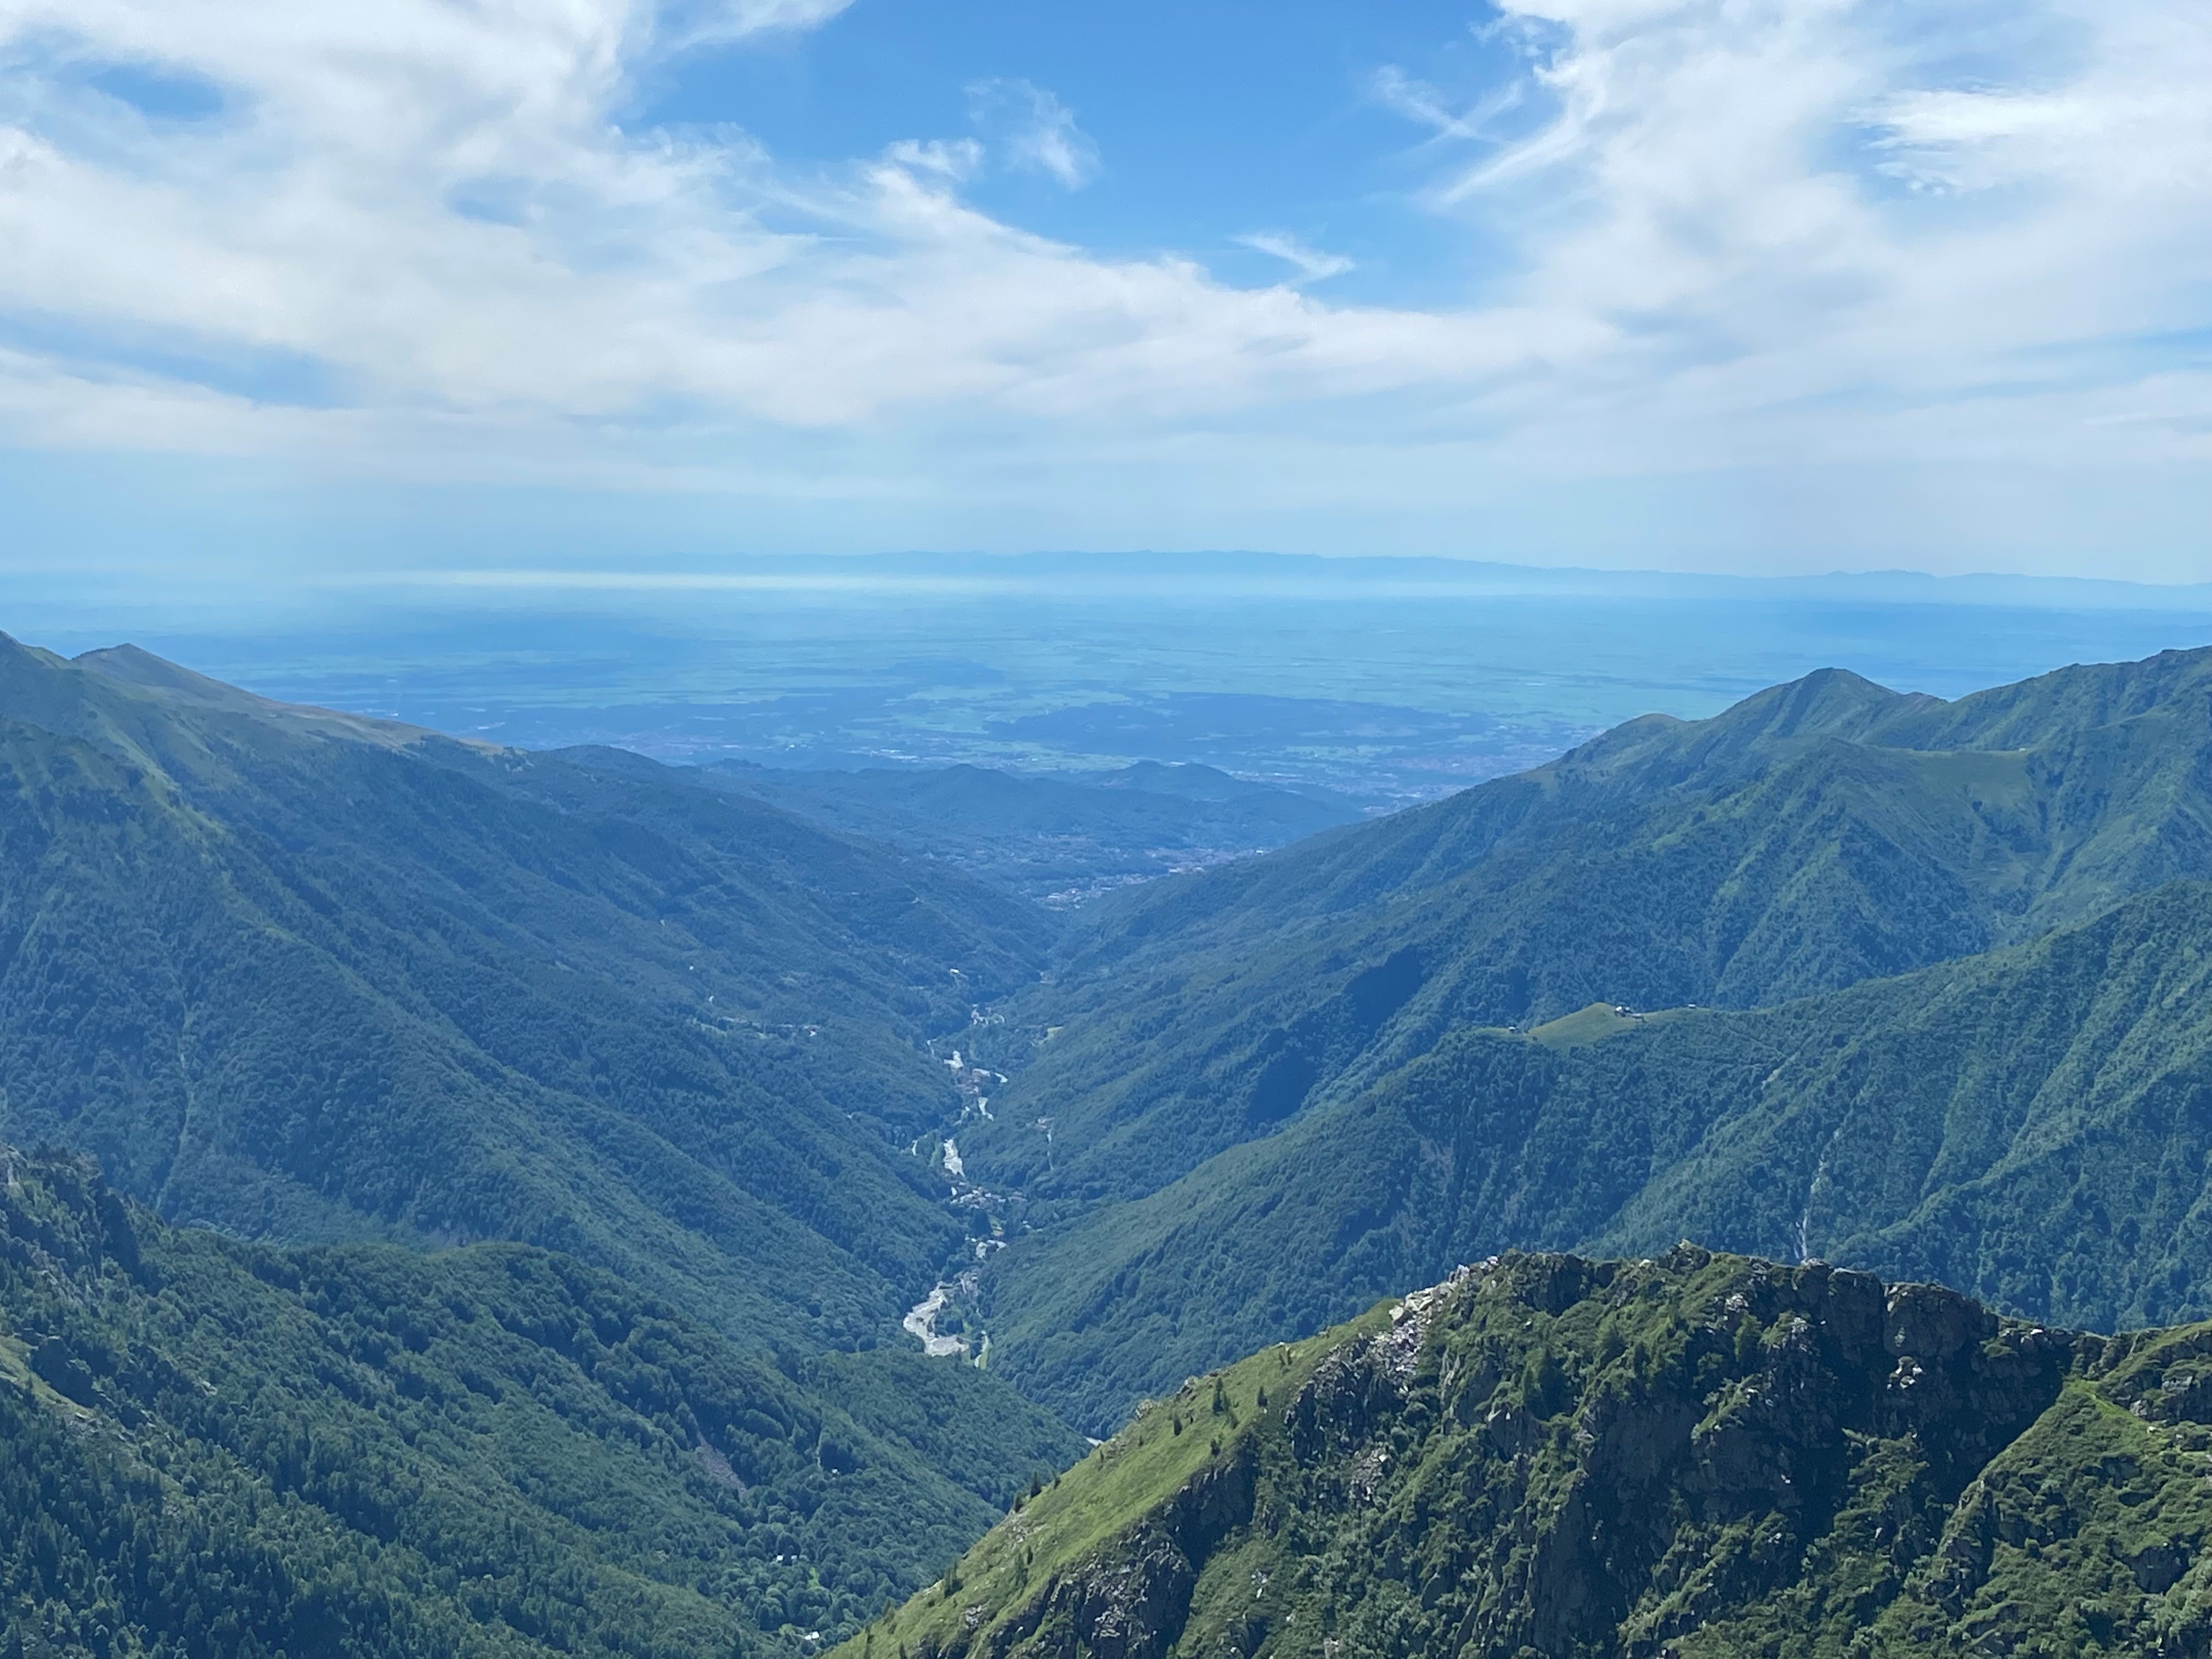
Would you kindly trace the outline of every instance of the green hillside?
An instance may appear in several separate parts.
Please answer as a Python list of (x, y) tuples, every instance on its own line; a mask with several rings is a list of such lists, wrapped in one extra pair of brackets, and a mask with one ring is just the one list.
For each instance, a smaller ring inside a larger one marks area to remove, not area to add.
[(1828, 1259), (1883, 1273), (1949, 1283), (2018, 1315), (2108, 1328), (2212, 1316), (2212, 885), (2177, 882), (2033, 943), (1768, 1009), (1622, 1016), (1604, 1005), (1528, 1032), (1464, 1027), (1344, 1103), (1315, 1109), (1276, 1135), (1231, 1149), (1148, 1199), (1099, 1209), (1003, 1253), (988, 1283), (996, 1364), (1082, 1423), (1114, 1424), (1133, 1400), (1265, 1341), (1316, 1330), (1367, 1305), (1389, 1285), (1438, 1279), (1455, 1263), (1516, 1247), (1652, 1252), (1686, 1235), (1743, 1253)]
[(1067, 1206), (1157, 1191), (1213, 1154), (1359, 1089), (1463, 1027), (1540, 1024), (1588, 1005), (1758, 1006), (1890, 975), (2032, 938), (2174, 878), (2212, 874), (2212, 651), (2072, 670), (1952, 702), (1895, 694), (1833, 670), (1763, 692), (1709, 721), (1640, 719), (1537, 770), (1225, 869), (1159, 883), (1102, 903), (1069, 941), (1052, 983), (1018, 1000), (991, 1063), (1016, 1079), (962, 1149), (977, 1178)]
[(1524, 1254), (1492, 1260), (1316, 1340), (1263, 1352), (1149, 1405), (1125, 1431), (998, 1526), (938, 1583), (846, 1645), (838, 1659), (1077, 1659), (1078, 1655), (1573, 1656), (1778, 1656), (2181, 1655), (2212, 1647), (2212, 1413), (2204, 1403), (2212, 1326), (2103, 1338), (2002, 1321), (1954, 1292), (1817, 1266), (1793, 1268), (1684, 1247), (1632, 1263)]
[[(1947, 704), (1829, 672), (1759, 695), (1711, 721), (1637, 720), (1529, 775), (1055, 915), (1019, 896), (1053, 844), (1085, 866), (1281, 805), (1194, 775), (1132, 775), (1112, 810), (983, 772), (793, 785), (793, 812), (731, 781), (606, 750), (529, 754), (259, 699), (125, 647), (69, 661), (0, 639), (0, 1655), (805, 1654), (851, 1635), (854, 1659), (1399, 1654), (2212, 1653), (2212, 1413), (2192, 1405), (2212, 1327), (2111, 1339), (2069, 1333), (2212, 1319), (2212, 652), (2079, 669)], [(988, 1329), (988, 1369), (921, 1358), (899, 1317), (951, 1279), (940, 1328)], [(885, 1622), (866, 1622), (943, 1567), (1015, 1504), (954, 1573)], [(1080, 1443), (1060, 1419), (1118, 1437), (1055, 1482)]]
[[(131, 1656), (800, 1655), (925, 1581), (1034, 1476), (1071, 1455), (1067, 1433), (1042, 1413), (1018, 1407), (969, 1368), (941, 1365), (848, 1379), (848, 1410), (732, 1344), (711, 1328), (571, 1259), (511, 1244), (428, 1254), (376, 1244), (280, 1249), (166, 1226), (119, 1199), (77, 1160), (0, 1152), (0, 1641), (10, 1654)], [(905, 1409), (900, 1396), (918, 1379), (953, 1421), (990, 1411), (988, 1444), (966, 1447), (966, 1485), (871, 1423)]]
[(71, 662), (0, 641), (0, 1133), (93, 1152), (120, 1187), (174, 1218), (273, 1239), (522, 1240), (577, 1253), (738, 1334), (814, 1348), (898, 1341), (897, 1318), (963, 1243), (965, 1224), (911, 1143), (958, 1110), (958, 1097), (925, 1039), (966, 1026), (973, 1005), (1034, 977), (1052, 923), (1018, 901), (635, 759), (617, 768), (464, 745), (408, 728), (272, 705), (127, 649)]

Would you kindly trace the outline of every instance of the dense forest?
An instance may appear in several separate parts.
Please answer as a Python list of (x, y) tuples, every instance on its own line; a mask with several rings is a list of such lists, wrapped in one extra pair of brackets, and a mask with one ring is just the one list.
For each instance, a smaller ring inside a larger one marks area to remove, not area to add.
[(1333, 1322), (1397, 1287), (1437, 1279), (1458, 1263), (1515, 1247), (1656, 1253), (1681, 1238), (1791, 1260), (1813, 1256), (1959, 1287), (2015, 1313), (2104, 1330), (2212, 1316), (2212, 1231), (2204, 1223), (2206, 1159), (2212, 1155), (2212, 884), (2178, 881), (2032, 943), (1762, 1010), (1682, 1009), (1636, 1016), (1602, 1004), (1528, 1030), (1462, 1027), (1346, 1100), (1317, 1107), (1275, 1134), (1231, 1150), (1145, 1200), (1098, 1207), (1005, 1257), (992, 1284), (994, 1330), (1007, 1371), (1080, 1423), (1115, 1425), (1133, 1401), (1271, 1340)]
[(1958, 1285), (2021, 1315), (2111, 1325), (2212, 1314), (2212, 1249), (2198, 1221), (2208, 1076), (2198, 964), (2212, 938), (2201, 879), (2212, 876), (2212, 651), (2062, 672), (1948, 704), (1830, 672), (1763, 693), (1706, 722), (1632, 721), (1544, 769), (1226, 870), (1141, 888), (1080, 921), (1063, 943), (1054, 980), (1014, 1003), (991, 1060), (1015, 1079), (960, 1145), (975, 1179), (1024, 1193), (1032, 1235), (993, 1260), (978, 1297), (1002, 1371), (1099, 1432), (1145, 1395), (1254, 1346), (1346, 1317), (1377, 1296), (1501, 1248), (1654, 1249), (1681, 1237), (1782, 1256), (1810, 1254)]
[[(900, 1360), (823, 1379), (785, 1371), (705, 1326), (568, 1257), (505, 1243), (428, 1254), (378, 1243), (281, 1249), (169, 1227), (121, 1198), (82, 1161), (0, 1151), (0, 1616), (22, 1653), (378, 1655), (805, 1653), (922, 1583), (1030, 1482), (1073, 1455), (1069, 1435), (1044, 1413), (991, 1401), (988, 1432), (951, 1443), (988, 1385), (973, 1369)], [(936, 1434), (901, 1437), (918, 1396)]]
[(271, 1239), (521, 1240), (583, 1255), (751, 1340), (848, 1348), (881, 1339), (969, 1231), (909, 1144), (959, 1108), (957, 1092), (925, 1042), (1034, 975), (1051, 922), (1023, 902), (732, 795), (686, 786), (646, 761), (629, 769), (464, 745), (407, 728), (282, 708), (130, 653), (69, 662), (0, 641), (0, 1067), (8, 1079), (6, 1139), (53, 1139), (95, 1154), (116, 1185), (173, 1218)]
[(1004, 1110), (962, 1144), (981, 1178), (1076, 1202), (1139, 1197), (1320, 1102), (1345, 1096), (1460, 1027), (1541, 1024), (1596, 1001), (1651, 1009), (1767, 1005), (1979, 952), (2089, 919), (2120, 899), (2176, 878), (2212, 877), (2212, 650), (2061, 672), (1947, 704), (1829, 671), (1758, 695), (1705, 722), (1650, 716), (1605, 734), (1547, 766), (1258, 860), (1133, 890), (1079, 918), (1060, 947), (1054, 981), (1014, 1005), (1003, 1070), (1018, 1072)]

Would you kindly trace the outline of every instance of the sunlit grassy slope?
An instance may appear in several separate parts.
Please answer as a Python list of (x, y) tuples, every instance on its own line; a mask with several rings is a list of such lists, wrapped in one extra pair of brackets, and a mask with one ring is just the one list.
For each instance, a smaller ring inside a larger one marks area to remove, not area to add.
[(1364, 1318), (1302, 1342), (1279, 1345), (1203, 1377), (1191, 1378), (1165, 1399), (1146, 1401), (1127, 1426), (1077, 1465), (1018, 1500), (1015, 1508), (929, 1589), (872, 1626), (850, 1652), (942, 1651), (993, 1644), (1004, 1621), (1017, 1618), (1060, 1578), (1113, 1548), (1130, 1528), (1216, 1472), (1230, 1469), (1243, 1452), (1244, 1442), (1293, 1400), (1322, 1358), (1357, 1333), (1387, 1329), (1395, 1304), (1382, 1304)]

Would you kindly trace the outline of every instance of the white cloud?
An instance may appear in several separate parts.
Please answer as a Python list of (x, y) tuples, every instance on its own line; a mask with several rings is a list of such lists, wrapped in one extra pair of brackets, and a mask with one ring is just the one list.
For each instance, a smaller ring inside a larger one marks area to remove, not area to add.
[[(2183, 0), (2032, 0), (2056, 46), (2002, 72), (1950, 73), (1976, 20), (1937, 3), (1873, 6), (1850, 0), (1514, 0), (1503, 22), (1546, 46), (1464, 108), (1403, 75), (1379, 74), (1369, 90), (1419, 127), (1431, 210), (1501, 251), (1451, 307), (1330, 306), (1286, 284), (1239, 290), (1181, 258), (1106, 258), (992, 219), (964, 193), (989, 156), (1079, 188), (1100, 164), (1071, 111), (1027, 82), (979, 84), (976, 140), (919, 137), (830, 170), (787, 168), (741, 131), (629, 133), (617, 123), (641, 63), (681, 46), (822, 22), (841, 0), (761, 0), (674, 11), (630, 0), (240, 3), (237, 0), (0, 0), (0, 438), (20, 444), (313, 457), (435, 476), (594, 477), (639, 488), (737, 479), (790, 492), (957, 489), (1023, 453), (1041, 476), (1110, 477), (1121, 501), (1171, 489), (1176, 454), (1237, 453), (1244, 489), (1281, 491), (1292, 454), (1300, 492), (1477, 503), (1531, 482), (1773, 466), (2159, 466), (2212, 460), (2212, 370), (2155, 342), (2212, 324), (2212, 18)], [(87, 68), (123, 63), (219, 88), (220, 111), (190, 121), (144, 113), (87, 82)], [(1272, 232), (1241, 238), (1315, 283), (1349, 264)]]
[(1300, 283), (1317, 282), (1355, 270), (1355, 262), (1347, 257), (1313, 249), (1291, 235), (1279, 233), (1254, 233), (1234, 239), (1241, 244), (1291, 264)]
[[(374, 13), (112, 1), (17, 12), (15, 50), (59, 37), (80, 58), (156, 64), (225, 88), (235, 113), (187, 129), (157, 126), (111, 100), (72, 89), (49, 46), (0, 103), (0, 305), (20, 316), (65, 319), (38, 382), (83, 387), (66, 428), (91, 441), (102, 400), (114, 398), (123, 429), (144, 432), (148, 410), (175, 403), (180, 444), (198, 446), (207, 389), (162, 365), (203, 358), (234, 365), (208, 384), (248, 384), (226, 432), (259, 427), (298, 440), (335, 423), (304, 418), (281, 392), (254, 396), (252, 365), (309, 363), (346, 406), (398, 425), (411, 412), (446, 450), (457, 419), (651, 428), (673, 422), (848, 422), (933, 404), (993, 404), (1019, 416), (1123, 407), (1148, 414), (1214, 410), (1332, 386), (1351, 391), (1474, 370), (1524, 349), (1498, 331), (1417, 313), (1329, 312), (1279, 291), (1240, 294), (1176, 258), (1109, 262), (1020, 233), (966, 205), (955, 192), (979, 153), (969, 140), (897, 145), (840, 173), (784, 173), (741, 133), (625, 136), (611, 125), (626, 62), (651, 20), (612, 1), (464, 12), (436, 0), (393, 0)], [(1060, 179), (1079, 179), (1083, 149), (1065, 110), (1034, 88), (1000, 86), (1001, 138)]]
[(993, 137), (1016, 167), (1048, 175), (1067, 190), (1079, 189), (1097, 176), (1100, 163), (1096, 144), (1078, 126), (1074, 114), (1053, 94), (1021, 78), (999, 78), (972, 82), (967, 89), (972, 117), (980, 129)]
[[(1922, 68), (1961, 46), (1941, 8), (1880, 8), (1831, 0), (1522, 0), (1516, 13), (1567, 30), (1569, 45), (1529, 74), (1555, 113), (1515, 144), (1486, 148), (1435, 181), (1438, 210), (1519, 228), (1527, 262), (1506, 294), (1619, 325), (1619, 344), (1526, 412), (1522, 440), (1567, 426), (1603, 434), (1620, 460), (1705, 464), (1790, 454), (1801, 460), (1973, 450), (2000, 431), (2025, 462), (2061, 461), (2094, 444), (2081, 424), (2103, 394), (2142, 376), (2142, 336), (2206, 325), (2203, 284), (2212, 270), (2212, 106), (2197, 93), (2212, 68), (2212, 20), (2193, 7), (2139, 0), (2096, 9), (2045, 8), (2081, 39), (2069, 63), (2039, 64), (2028, 87), (1913, 85)], [(1941, 208), (1899, 194), (1898, 177), (1960, 187), (2010, 187), (2002, 198)], [(2179, 428), (2143, 445), (2168, 459), (2202, 443)], [(1961, 37), (1983, 21), (1960, 14)]]

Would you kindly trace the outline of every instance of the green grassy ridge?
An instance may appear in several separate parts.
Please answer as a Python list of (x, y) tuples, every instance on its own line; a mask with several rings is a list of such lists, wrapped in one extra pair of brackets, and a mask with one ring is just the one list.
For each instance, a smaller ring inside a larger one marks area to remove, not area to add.
[(993, 1064), (1015, 1075), (996, 1117), (962, 1142), (978, 1177), (1068, 1208), (1156, 1191), (1212, 1155), (1314, 1106), (1344, 1099), (1460, 1028), (1545, 1023), (1596, 1000), (1638, 1006), (1764, 1006), (1978, 953), (2081, 921), (2167, 880), (2212, 873), (2212, 651), (2061, 672), (1947, 704), (1829, 672), (1768, 690), (1707, 721), (1637, 720), (1536, 771), (1229, 868), (1164, 882), (1100, 905), (1071, 936), (1054, 982), (1018, 1000)]
[(2105, 1338), (1999, 1319), (1957, 1293), (1817, 1265), (1793, 1267), (1684, 1246), (1638, 1261), (1512, 1253), (1282, 1353), (1264, 1351), (1220, 1374), (1237, 1424), (1214, 1443), (1207, 1378), (1162, 1403), (995, 1528), (946, 1577), (845, 1646), (837, 1659), (1074, 1659), (1078, 1654), (1608, 1656), (2162, 1655), (2204, 1651), (2212, 1638), (2212, 1325)]
[(1820, 1256), (1888, 1275), (1952, 1284), (2014, 1314), (2108, 1328), (2212, 1316), (2212, 1237), (2203, 1170), (2212, 1151), (2212, 886), (2178, 882), (2029, 944), (1767, 1010), (1674, 1012), (1633, 1020), (1597, 1007), (1525, 1035), (1492, 1028), (1458, 1030), (1345, 1103), (1316, 1109), (1273, 1136), (1230, 1149), (1149, 1199), (1100, 1208), (995, 1256), (985, 1285), (997, 1368), (1081, 1424), (1114, 1423), (1133, 1399), (1243, 1349), (1323, 1328), (1394, 1285), (1436, 1279), (1460, 1261), (1513, 1247), (1649, 1252), (1686, 1235), (1752, 1255)]
[[(967, 1369), (890, 1356), (840, 1356), (834, 1377), (799, 1376), (580, 1262), (518, 1245), (492, 1244), (432, 1254), (371, 1244), (280, 1249), (170, 1227), (125, 1203), (79, 1161), (0, 1151), (0, 1629), (25, 1652), (54, 1655), (797, 1655), (854, 1626), (926, 1579), (1037, 1473), (1073, 1455), (1066, 1429)], [(918, 1449), (896, 1431), (917, 1389), (927, 1399), (944, 1445)], [(932, 1465), (951, 1450), (967, 1485)]]
[(641, 762), (619, 770), (454, 743), (405, 727), (272, 704), (127, 650), (72, 662), (0, 640), (0, 1135), (67, 1143), (97, 1154), (119, 1185), (174, 1218), (275, 1238), (520, 1239), (587, 1256), (737, 1332), (807, 1349), (897, 1340), (896, 1319), (964, 1238), (939, 1182), (905, 1147), (958, 1108), (923, 1038), (964, 1025), (972, 1004), (1034, 975), (1050, 919), (1007, 896)]
[(1019, 1499), (1012, 1511), (957, 1561), (949, 1577), (877, 1620), (838, 1656), (926, 1654), (989, 1646), (994, 1633), (1023, 1613), (1056, 1579), (1115, 1547), (1127, 1529), (1207, 1476), (1233, 1465), (1243, 1440), (1307, 1383), (1317, 1364), (1352, 1332), (1388, 1328), (1391, 1304), (1383, 1304), (1360, 1320), (1300, 1342), (1281, 1344), (1205, 1376), (1188, 1379), (1169, 1397), (1143, 1402), (1126, 1425), (1079, 1462)]

